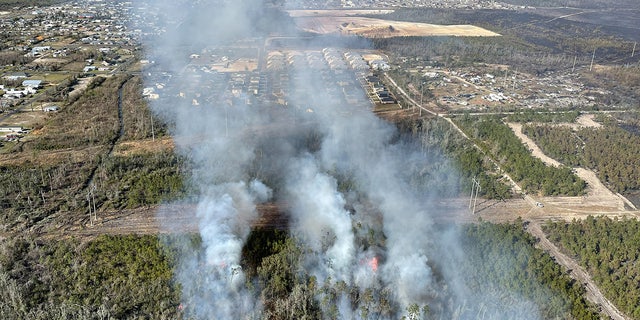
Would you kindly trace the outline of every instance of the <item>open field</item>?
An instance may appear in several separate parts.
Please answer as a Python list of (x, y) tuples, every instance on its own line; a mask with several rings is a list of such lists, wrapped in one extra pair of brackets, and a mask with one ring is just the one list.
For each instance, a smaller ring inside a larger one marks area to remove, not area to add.
[(440, 25), (424, 23), (408, 22), (362, 17), (355, 16), (358, 14), (373, 14), (370, 12), (361, 12), (348, 10), (344, 11), (340, 10), (329, 10), (327, 11), (305, 11), (301, 12), (295, 11), (290, 11), (290, 14), (294, 19), (298, 27), (305, 31), (320, 34), (329, 34), (358, 35), (373, 38), (403, 37), (410, 36), (456, 36), (489, 37), (500, 36), (499, 34), (482, 28), (471, 25)]

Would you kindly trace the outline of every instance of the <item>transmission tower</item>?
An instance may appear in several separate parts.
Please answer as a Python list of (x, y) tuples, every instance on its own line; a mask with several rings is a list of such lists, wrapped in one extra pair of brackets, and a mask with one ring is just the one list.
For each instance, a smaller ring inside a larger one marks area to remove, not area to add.
[(472, 178), (472, 186), (470, 198), (469, 207), (472, 211), (472, 215), (476, 213), (475, 212), (477, 200), (478, 195), (481, 189), (479, 181), (478, 181), (476, 177)]

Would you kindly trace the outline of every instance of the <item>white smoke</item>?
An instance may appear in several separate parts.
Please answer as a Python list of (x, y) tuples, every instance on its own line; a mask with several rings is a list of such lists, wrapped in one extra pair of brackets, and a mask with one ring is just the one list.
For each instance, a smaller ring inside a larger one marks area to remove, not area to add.
[(309, 262), (320, 267), (314, 270), (316, 278), (323, 283), (328, 277), (336, 281), (343, 281), (349, 284), (355, 257), (355, 241), (349, 212), (345, 210), (345, 201), (342, 195), (337, 191), (337, 182), (334, 178), (319, 172), (316, 162), (309, 154), (301, 158), (292, 159), (289, 176), (286, 185), (288, 198), (291, 202), (291, 212), (293, 216), (294, 233), (310, 248), (317, 254), (311, 256), (315, 261)]
[[(321, 283), (331, 285), (339, 282), (357, 286), (361, 294), (370, 289), (393, 290), (391, 303), (398, 308), (387, 318), (398, 319), (411, 304), (425, 305), (437, 298), (438, 281), (431, 266), (439, 231), (433, 224), (435, 191), (429, 189), (436, 179), (425, 169), (433, 158), (424, 154), (415, 144), (403, 142), (392, 125), (376, 117), (365, 107), (346, 106), (331, 97), (332, 88), (320, 90), (324, 83), (318, 71), (298, 70), (287, 109), (257, 102), (248, 103), (247, 93), (232, 97), (216, 76), (188, 65), (189, 54), (209, 54), (211, 48), (252, 36), (266, 4), (256, 0), (189, 2), (155, 2), (145, 5), (147, 16), (155, 11), (164, 31), (162, 36), (147, 40), (145, 48), (155, 64), (155, 74), (166, 72), (171, 89), (166, 89), (162, 98), (152, 103), (152, 109), (172, 125), (177, 150), (188, 158), (193, 169), (190, 182), (196, 193), (189, 200), (197, 203), (193, 215), (198, 227), (201, 243), (186, 243), (176, 271), (188, 317), (200, 319), (235, 319), (256, 317), (261, 312), (256, 292), (247, 289), (245, 276), (240, 266), (242, 249), (251, 230), (251, 224), (257, 217), (256, 204), (277, 200), (290, 204), (291, 233), (311, 251), (305, 258), (305, 269)], [(346, 295), (340, 295), (336, 302), (342, 319), (358, 318), (356, 310)], [(464, 284), (456, 281), (455, 266), (444, 275), (453, 281), (457, 302), (466, 300)], [(349, 177), (357, 190), (340, 191), (338, 177)], [(309, 147), (305, 140), (310, 131), (319, 140), (316, 147)], [(147, 76), (146, 84), (157, 85), (158, 76)], [(264, 27), (278, 22), (261, 20)], [(373, 242), (365, 245), (365, 237)]]

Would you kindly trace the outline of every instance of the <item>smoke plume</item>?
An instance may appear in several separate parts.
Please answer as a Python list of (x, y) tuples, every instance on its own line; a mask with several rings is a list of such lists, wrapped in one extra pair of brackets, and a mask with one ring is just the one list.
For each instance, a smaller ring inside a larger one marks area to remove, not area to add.
[[(177, 150), (189, 159), (193, 194), (184, 202), (197, 203), (193, 215), (201, 241), (190, 240), (183, 243), (175, 278), (181, 283), (183, 303), (189, 316), (200, 319), (237, 319), (259, 317), (261, 305), (256, 293), (246, 287), (248, 280), (240, 267), (242, 248), (258, 215), (256, 206), (265, 202), (287, 203), (292, 235), (309, 250), (304, 259), (304, 267), (320, 284), (333, 285), (340, 282), (357, 288), (362, 296), (369, 290), (390, 292), (394, 310), (380, 314), (391, 319), (400, 318), (412, 304), (423, 306), (439, 298), (441, 283), (448, 283), (454, 304), (475, 302), (455, 272), (455, 259), (464, 259), (453, 237), (449, 238), (434, 226), (435, 200), (442, 195), (455, 193), (455, 171), (439, 155), (425, 154), (417, 144), (406, 139), (392, 125), (373, 115), (364, 92), (353, 92), (354, 98), (364, 104), (346, 104), (340, 97), (344, 88), (334, 79), (328, 78), (327, 54), (344, 55), (344, 49), (321, 50), (327, 45), (327, 38), (294, 43), (295, 50), (274, 45), (280, 35), (291, 36), (292, 26), (286, 16), (271, 3), (255, 0), (221, 1), (156, 1), (140, 4), (140, 14), (152, 28), (146, 30), (145, 51), (151, 62), (145, 74), (146, 86), (157, 88), (161, 98), (151, 101), (152, 110), (170, 124)], [(227, 61), (242, 50), (261, 58), (256, 67), (263, 70), (288, 70), (275, 79), (267, 72), (244, 70), (235, 73), (216, 70), (210, 65)], [(361, 306), (344, 295), (336, 299), (341, 319), (359, 319)], [(442, 310), (444, 318), (465, 317), (463, 311)], [(530, 317), (497, 312), (494, 318), (512, 319)], [(433, 265), (446, 264), (444, 274), (434, 275)], [(342, 82), (350, 81), (347, 71), (336, 72)], [(255, 80), (258, 85), (254, 92), (242, 89)], [(277, 84), (283, 84), (282, 95), (272, 94)], [(436, 249), (446, 240), (448, 250)], [(255, 92), (272, 91), (257, 98)], [(443, 164), (440, 168), (429, 168), (435, 162)], [(454, 258), (444, 258), (444, 251), (453, 254)]]

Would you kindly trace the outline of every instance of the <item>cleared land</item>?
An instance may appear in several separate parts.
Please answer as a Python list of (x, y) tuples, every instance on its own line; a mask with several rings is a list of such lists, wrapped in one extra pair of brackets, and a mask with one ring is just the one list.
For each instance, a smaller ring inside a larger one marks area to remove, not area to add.
[(375, 12), (352, 10), (295, 10), (289, 12), (294, 19), (298, 27), (306, 31), (321, 34), (331, 34), (358, 35), (373, 38), (380, 38), (414, 36), (460, 36), (489, 37), (500, 36), (500, 35), (485, 29), (471, 25), (441, 25), (422, 23), (406, 22), (382, 19), (362, 17), (357, 16), (357, 14), (385, 13), (387, 12)]
[[(631, 203), (626, 198), (609, 190), (598, 178), (595, 172), (591, 170), (583, 168), (574, 168), (574, 172), (582, 179), (587, 182), (588, 186), (587, 196), (581, 197), (548, 197), (544, 200), (553, 205), (560, 207), (566, 207), (575, 210), (585, 210), (589, 209), (594, 210), (599, 210), (593, 214), (600, 214), (600, 211), (625, 211), (625, 204)], [(531, 150), (533, 156), (542, 160), (545, 164), (558, 167), (561, 163), (543, 153), (536, 143), (522, 132), (522, 124), (514, 123), (508, 123), (508, 125), (519, 139)], [(592, 127), (596, 128), (602, 126), (593, 120), (594, 115), (583, 115), (577, 119), (577, 124), (560, 124), (575, 127)]]
[[(520, 217), (525, 220), (537, 221), (554, 220), (561, 220), (570, 221), (574, 219), (584, 219), (590, 216), (607, 216), (613, 218), (629, 217), (640, 218), (640, 210), (628, 210), (625, 204), (624, 198), (614, 194), (603, 185), (593, 172), (578, 167), (577, 174), (590, 185), (586, 195), (575, 197), (545, 197), (526, 195), (519, 199), (499, 200), (478, 199), (476, 206), (476, 214), (472, 216), (470, 210), (463, 212), (451, 212), (454, 221), (472, 221), (478, 218), (494, 222), (511, 222)], [(403, 96), (410, 105), (433, 115), (442, 117), (450, 123), (463, 137), (470, 139), (453, 122), (442, 114), (436, 113), (420, 105), (395, 83), (391, 78), (387, 76), (397, 93)], [(522, 134), (520, 130), (514, 130), (523, 143), (530, 149), (539, 150), (534, 155), (539, 157), (544, 154), (535, 143)], [(594, 121), (592, 115), (586, 115), (579, 118), (576, 125), (595, 127), (600, 125)], [(515, 193), (521, 193), (521, 188), (508, 174), (503, 172)], [(458, 201), (460, 205), (451, 208), (463, 208), (469, 204), (469, 198), (465, 200), (459, 199), (449, 199), (450, 202)], [(544, 158), (550, 163), (559, 163), (554, 159), (548, 157)], [(404, 111), (410, 114), (413, 109), (409, 108)], [(531, 143), (525, 143), (526, 138)], [(498, 167), (498, 163), (493, 163)], [(431, 103), (429, 107), (433, 108)]]

